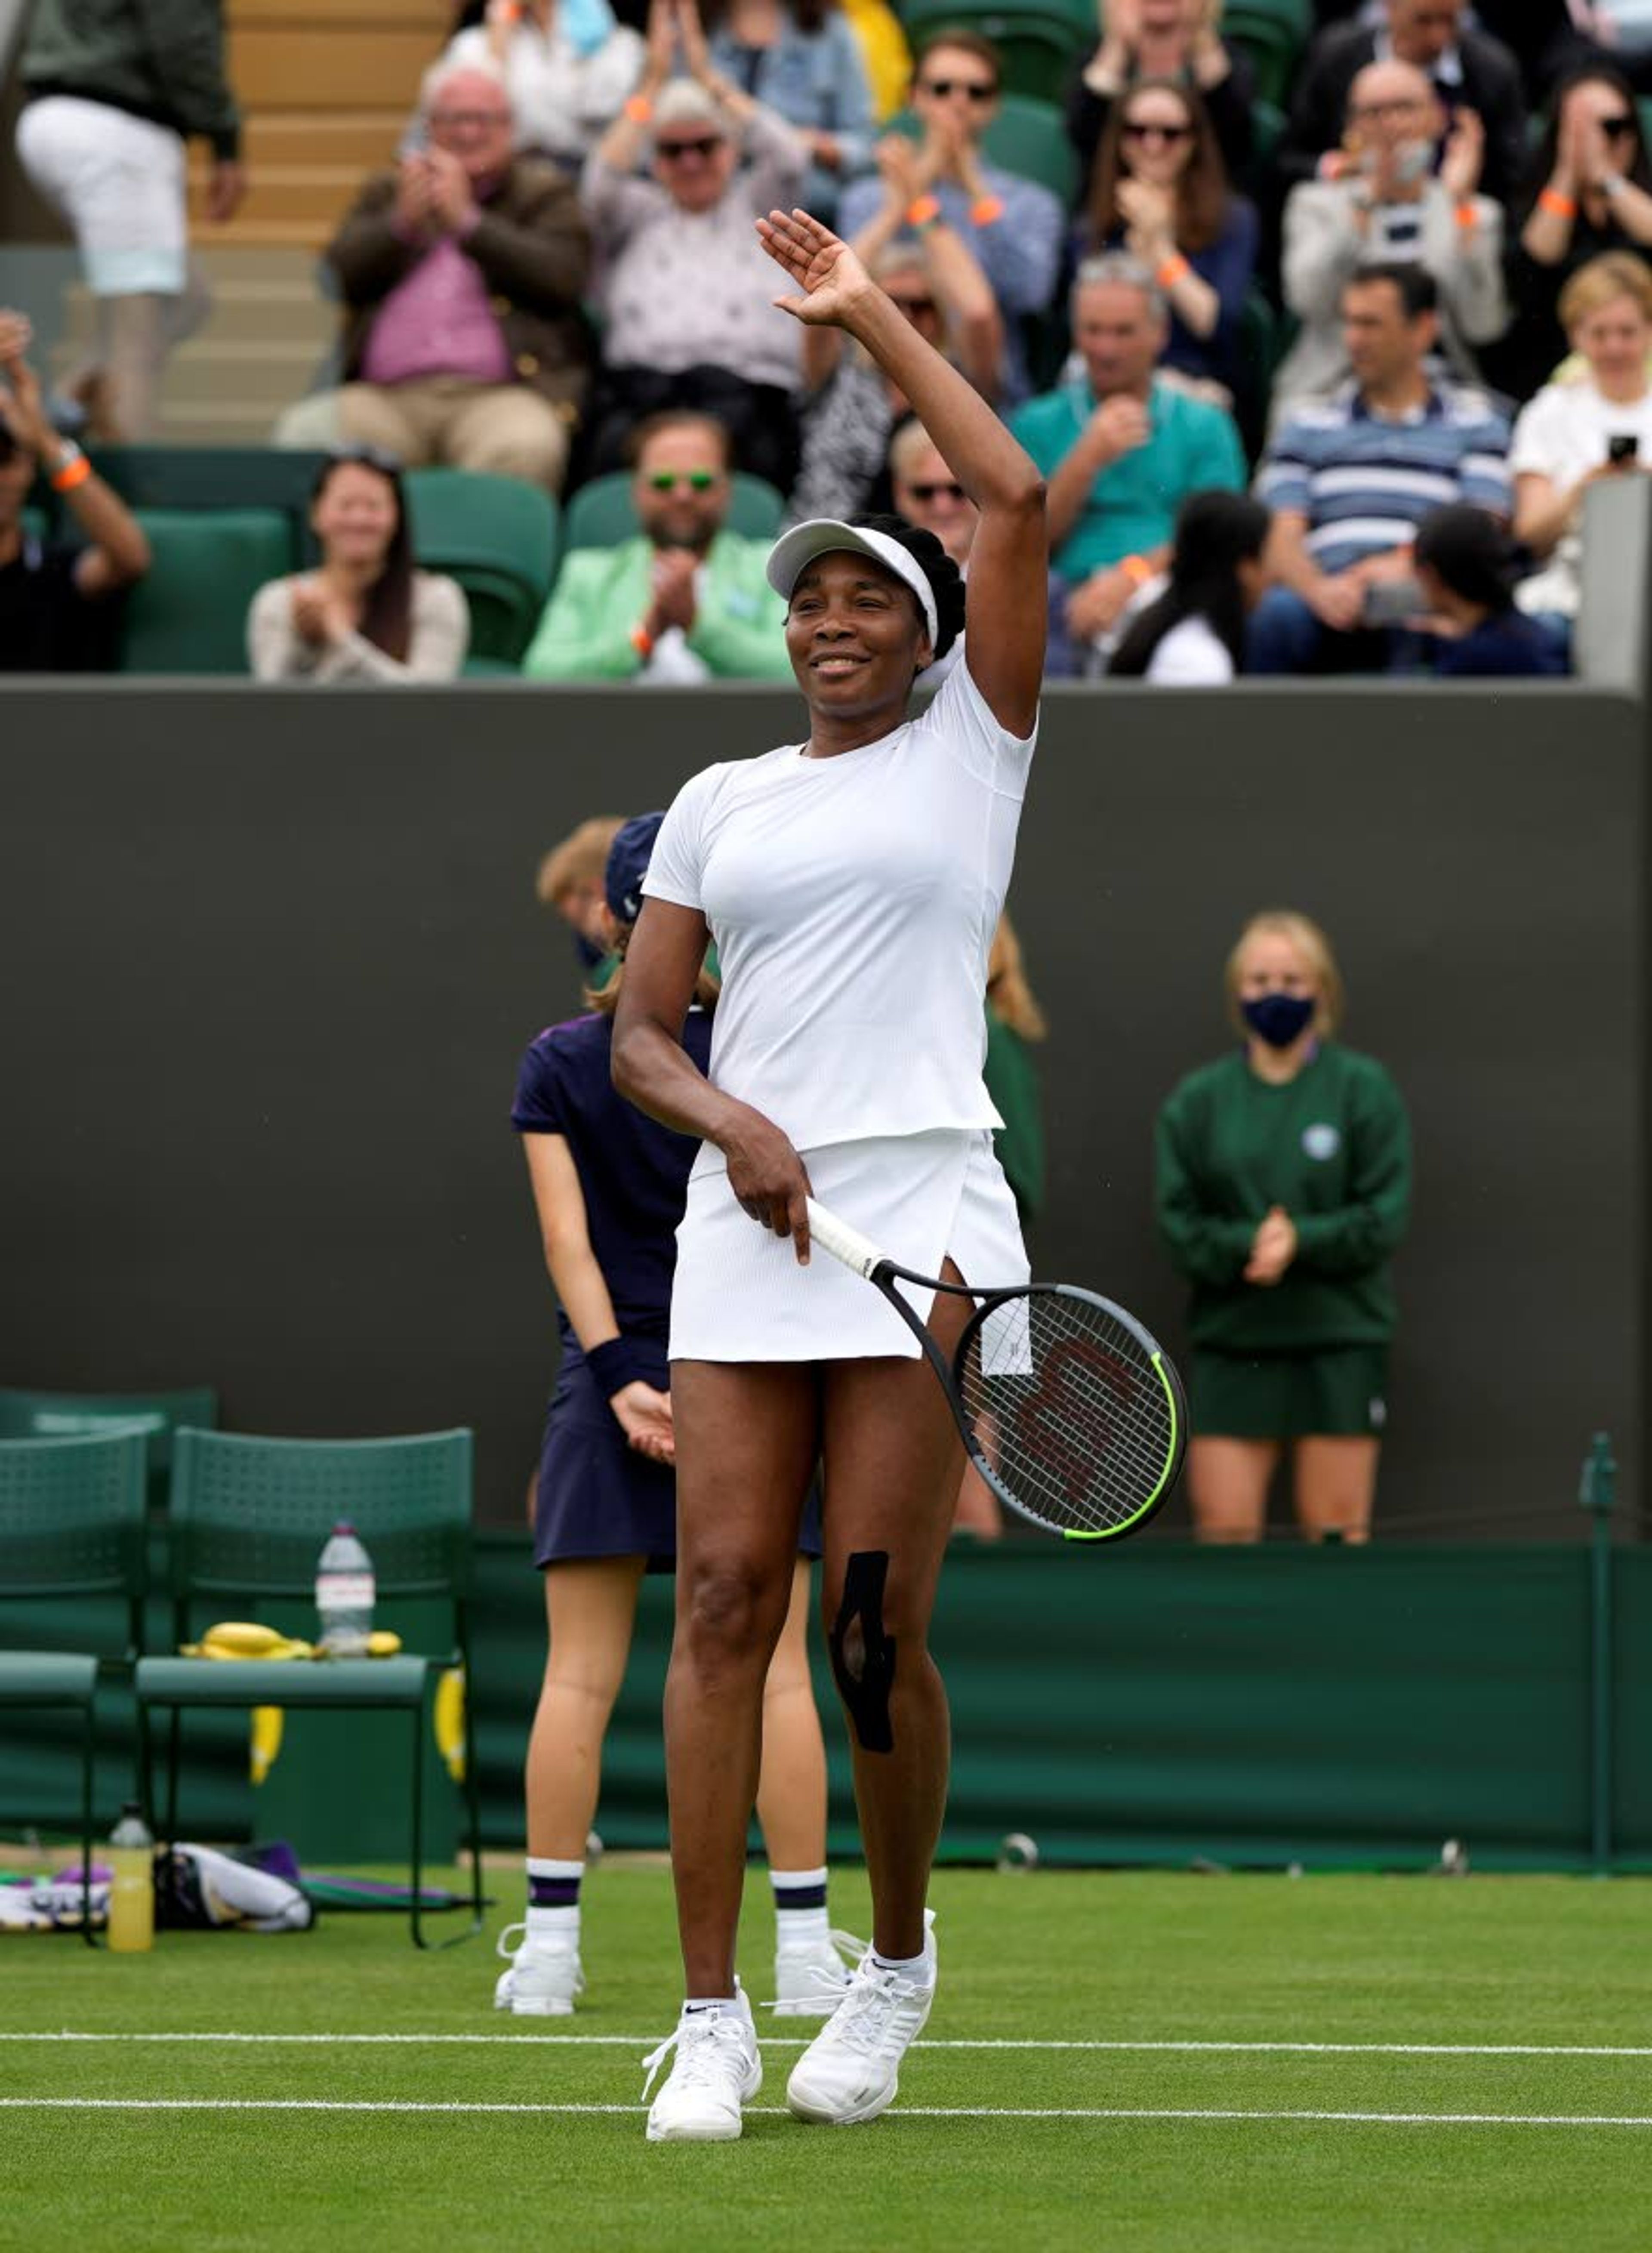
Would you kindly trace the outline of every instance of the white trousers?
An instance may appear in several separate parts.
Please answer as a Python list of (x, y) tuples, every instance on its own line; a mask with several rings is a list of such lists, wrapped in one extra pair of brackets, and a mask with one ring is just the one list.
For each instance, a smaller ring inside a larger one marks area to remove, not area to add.
[(145, 294), (180, 296), (185, 289), (188, 262), (185, 143), (178, 134), (108, 104), (66, 95), (52, 95), (25, 104), (16, 132), (18, 157), (35, 189), (60, 212), (74, 233), (88, 289), (100, 297)]

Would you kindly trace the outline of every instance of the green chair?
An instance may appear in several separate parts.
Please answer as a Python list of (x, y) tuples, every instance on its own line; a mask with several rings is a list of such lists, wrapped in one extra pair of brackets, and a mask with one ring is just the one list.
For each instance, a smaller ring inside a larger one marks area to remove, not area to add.
[[(0, 1572), (8, 1613), (14, 1602), (73, 1599), (78, 1608), (99, 1599), (114, 1599), (125, 1621), (125, 1641), (118, 1650), (100, 1654), (128, 1665), (136, 1661), (141, 1644), (145, 1577), (145, 1433), (131, 1427), (87, 1437), (0, 1440)], [(97, 1651), (0, 1647), (0, 1710), (73, 1710), (81, 1716), (82, 1936), (91, 1943), (90, 1878), (93, 1848), (97, 1688), (101, 1659)]]
[(1060, 105), (1081, 57), (1093, 50), (1098, 35), (1094, 2), (1082, 10), (1065, 8), (1058, 1), (965, 0), (962, 6), (946, 6), (944, 0), (916, 0), (904, 12), (904, 26), (915, 52), (931, 36), (951, 27), (965, 28), (991, 40), (1000, 56), (1003, 92)]
[[(639, 528), (631, 495), (631, 477), (627, 471), (603, 475), (581, 486), (568, 503), (564, 515), (566, 548), (615, 547), (637, 535)], [(752, 539), (770, 540), (777, 534), (784, 506), (782, 495), (763, 479), (738, 471), (732, 478), (730, 504), (727, 521), (729, 529)]]
[(326, 456), (319, 451), (259, 447), (130, 445), (93, 449), (93, 458), (97, 471), (131, 508), (215, 513), (229, 510), (275, 510), (287, 518), (290, 557), (284, 570), (303, 568), (313, 560), (315, 550), (308, 523), (312, 491)]
[(150, 1506), (164, 1506), (173, 1430), (183, 1425), (212, 1430), (218, 1423), (217, 1394), (208, 1386), (160, 1392), (97, 1394), (0, 1387), (0, 1439), (84, 1436), (119, 1428), (141, 1430), (145, 1435)]
[[(427, 1948), (422, 1921), (423, 1755), (436, 1681), (450, 1664), (460, 1664), (471, 1688), (467, 1613), (471, 1569), (471, 1434), (466, 1430), (370, 1440), (310, 1441), (184, 1430), (175, 1435), (167, 1558), (175, 1649), (206, 1623), (208, 1601), (221, 1618), (227, 1605), (256, 1618), (261, 1601), (311, 1598), (317, 1557), (336, 1521), (350, 1519), (373, 1559), (379, 1600), (444, 1598), (453, 1608), (454, 1647), (450, 1654), (302, 1662), (144, 1657), (135, 1674), (140, 1716), (157, 1708), (171, 1713), (163, 1836), (176, 1841), (180, 1716), (185, 1710), (210, 1708), (384, 1709), (405, 1714), (410, 1735), (409, 1843), (412, 1940)], [(472, 1873), (471, 1922), (460, 1940), (480, 1929), (483, 1907), (478, 1791), (470, 1697), (466, 1698), (464, 1764), (467, 1831)]]
[(1314, 28), (1311, 0), (1228, 0), (1223, 10), (1220, 29), (1224, 43), (1240, 48), (1253, 63), (1256, 95), (1271, 104), (1286, 105), (1298, 62)]
[(518, 479), (453, 469), (422, 469), (407, 473), (405, 483), (415, 553), (422, 567), (450, 575), (464, 588), (471, 613), (472, 656), (513, 667), (519, 664), (536, 627), (554, 575), (560, 536), (557, 505), (543, 489)]
[(126, 673), (229, 675), (247, 673), (247, 618), (253, 597), (267, 582), (287, 575), (294, 567), (289, 520), (275, 509), (224, 510), (143, 509), (136, 512), (153, 548), (151, 568), (126, 596), (119, 670)]
[[(988, 159), (1002, 169), (1049, 188), (1065, 207), (1070, 207), (1079, 185), (1078, 159), (1066, 134), (1063, 113), (1053, 103), (1006, 92), (996, 115), (986, 131), (982, 143)], [(891, 129), (920, 139), (923, 128), (910, 112), (905, 110), (891, 122)]]

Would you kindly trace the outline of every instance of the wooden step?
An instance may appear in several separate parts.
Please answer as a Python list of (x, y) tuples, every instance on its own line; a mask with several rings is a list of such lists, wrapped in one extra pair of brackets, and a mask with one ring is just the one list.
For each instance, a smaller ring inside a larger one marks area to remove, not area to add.
[(244, 152), (249, 171), (255, 176), (266, 164), (321, 164), (348, 167), (360, 178), (393, 162), (406, 132), (412, 111), (411, 101), (403, 107), (333, 113), (277, 110), (254, 112), (244, 122)]
[[(329, 164), (268, 164), (250, 168), (248, 191), (227, 234), (265, 220), (307, 227), (313, 222), (326, 237), (359, 194), (365, 175), (358, 168)], [(194, 229), (206, 227), (205, 193), (207, 169), (204, 164), (192, 173), (190, 206)]]
[(359, 111), (404, 101), (411, 110), (424, 72), (436, 59), (442, 43), (421, 30), (336, 28), (331, 24), (298, 37), (294, 27), (274, 28), (254, 24), (230, 31), (229, 73), (244, 110)]
[(233, 34), (241, 25), (261, 29), (279, 27), (305, 36), (331, 31), (338, 27), (401, 30), (418, 33), (439, 45), (445, 41), (457, 11), (452, 0), (229, 0), (225, 13)]

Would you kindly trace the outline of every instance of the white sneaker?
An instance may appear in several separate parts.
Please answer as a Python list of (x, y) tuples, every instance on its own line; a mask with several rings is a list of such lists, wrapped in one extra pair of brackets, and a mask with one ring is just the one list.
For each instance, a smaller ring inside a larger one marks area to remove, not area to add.
[(833, 1930), (804, 1943), (777, 1947), (775, 1960), (776, 1998), (771, 2007), (777, 2017), (826, 2017), (836, 2008), (848, 1989), (854, 1967), (866, 1952), (866, 1943), (842, 1931)]
[[(496, 1982), (494, 2006), (522, 2016), (556, 2016), (570, 2014), (584, 1984), (577, 1946), (563, 1941), (528, 1936), (526, 1925), (520, 1923), (507, 1927), (499, 1937), (496, 1951), (509, 1965)], [(514, 1949), (510, 1943), (518, 1935), (524, 1936)]]
[(643, 2061), (649, 2074), (643, 2093), (646, 2098), (659, 2068), (673, 2048), (676, 2054), (671, 2072), (651, 2106), (646, 2126), (646, 2140), (735, 2140), (742, 2135), (742, 2106), (761, 2089), (763, 2075), (749, 2002), (737, 1984), (733, 2001), (682, 2012), (674, 2033)]
[(852, 2124), (876, 2118), (898, 2094), (898, 2068), (905, 2052), (926, 2022), (933, 2000), (938, 1967), (931, 1912), (925, 1911), (924, 1969), (918, 1976), (879, 1969), (869, 1950), (853, 1976), (843, 2000), (794, 2068), (787, 2087), (788, 2107), (799, 2120), (820, 2124)]

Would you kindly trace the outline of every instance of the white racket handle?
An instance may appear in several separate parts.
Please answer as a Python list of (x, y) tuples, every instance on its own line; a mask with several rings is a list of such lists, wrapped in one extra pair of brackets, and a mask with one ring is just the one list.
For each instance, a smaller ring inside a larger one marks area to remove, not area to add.
[(819, 1245), (851, 1270), (868, 1279), (887, 1256), (880, 1246), (812, 1198), (805, 1201), (812, 1242)]

